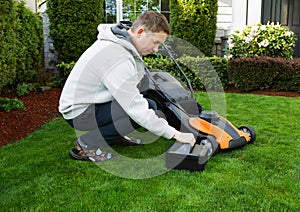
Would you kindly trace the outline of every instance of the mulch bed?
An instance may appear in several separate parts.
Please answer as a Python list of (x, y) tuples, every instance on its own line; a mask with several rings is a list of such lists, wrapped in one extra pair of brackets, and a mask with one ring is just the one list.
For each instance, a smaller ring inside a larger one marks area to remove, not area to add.
[(26, 109), (25, 111), (19, 110), (13, 110), (9, 112), (0, 111), (0, 147), (5, 145), (16, 141), (27, 136), (32, 132), (38, 129), (44, 124), (48, 122), (59, 115), (58, 108), (58, 103), (61, 89), (57, 88), (53, 88), (43, 92), (32, 92), (28, 95), (19, 97), (17, 97), (11, 94), (1, 97), (17, 98), (22, 101)]
[[(60, 115), (58, 111), (58, 103), (61, 92), (61, 89), (57, 88), (53, 88), (43, 92), (32, 92), (28, 95), (17, 98), (22, 101), (26, 107), (26, 111), (20, 111), (16, 110), (8, 112), (0, 111), (0, 147), (5, 145), (16, 141), (27, 136), (32, 132), (40, 128), (44, 124), (56, 117), (59, 117)], [(241, 92), (236, 89), (230, 89), (225, 92), (248, 93), (259, 94), (264, 95), (279, 96), (296, 97), (300, 98), (300, 93), (294, 92), (287, 92), (265, 91), (261, 91)], [(4, 97), (14, 98), (17, 96), (11, 95), (1, 96)]]

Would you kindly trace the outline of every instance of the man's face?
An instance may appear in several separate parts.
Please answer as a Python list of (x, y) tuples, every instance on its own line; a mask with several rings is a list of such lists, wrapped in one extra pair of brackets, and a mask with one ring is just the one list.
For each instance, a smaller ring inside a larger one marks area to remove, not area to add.
[(141, 56), (147, 56), (147, 55), (158, 51), (158, 49), (159, 45), (165, 41), (168, 36), (165, 32), (161, 31), (162, 32), (155, 32), (155, 33), (148, 31), (150, 32), (147, 32), (143, 29), (145, 28), (138, 28), (134, 34), (134, 35), (132, 38), (134, 44), (137, 50)]

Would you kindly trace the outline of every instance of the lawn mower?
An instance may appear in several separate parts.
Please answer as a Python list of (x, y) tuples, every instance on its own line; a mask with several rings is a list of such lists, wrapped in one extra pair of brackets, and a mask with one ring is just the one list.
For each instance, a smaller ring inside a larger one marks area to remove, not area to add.
[(165, 118), (171, 126), (182, 132), (188, 132), (193, 133), (196, 139), (196, 144), (192, 147), (188, 144), (176, 142), (169, 148), (166, 154), (166, 167), (170, 169), (186, 169), (192, 171), (202, 171), (209, 158), (218, 152), (218, 150), (231, 150), (243, 146), (248, 143), (253, 143), (257, 137), (252, 127), (248, 126), (242, 126), (237, 128), (230, 122), (215, 111), (209, 110), (203, 110), (202, 106), (196, 101), (190, 81), (166, 45), (163, 46), (176, 65), (181, 74), (187, 83), (188, 90), (174, 77), (170, 73), (158, 71), (151, 71), (146, 67), (146, 74), (140, 85), (140, 90), (144, 97), (154, 100), (157, 105), (157, 114), (161, 117)]

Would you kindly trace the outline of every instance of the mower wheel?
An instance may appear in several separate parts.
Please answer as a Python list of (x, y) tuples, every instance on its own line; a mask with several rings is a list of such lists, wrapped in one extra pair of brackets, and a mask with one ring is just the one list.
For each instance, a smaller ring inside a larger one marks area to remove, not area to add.
[(208, 157), (212, 156), (216, 154), (219, 148), (219, 145), (216, 140), (214, 136), (210, 136), (210, 135), (200, 141), (200, 145), (203, 145), (207, 147), (208, 149)]
[(242, 126), (238, 128), (240, 130), (246, 133), (247, 133), (250, 138), (250, 141), (247, 143), (253, 143), (256, 139), (256, 134), (253, 128), (249, 126)]

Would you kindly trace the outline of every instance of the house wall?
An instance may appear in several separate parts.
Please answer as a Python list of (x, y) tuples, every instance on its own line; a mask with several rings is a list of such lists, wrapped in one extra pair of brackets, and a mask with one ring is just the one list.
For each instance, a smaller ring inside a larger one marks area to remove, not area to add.
[(232, 0), (219, 0), (218, 3), (217, 24), (217, 29), (215, 37), (215, 44), (212, 50), (212, 54), (218, 56), (223, 57), (225, 53), (224, 49), (225, 49), (226, 42), (231, 30), (233, 14)]
[(224, 49), (228, 38), (230, 34), (236, 30), (240, 30), (244, 28), (247, 24), (253, 24), (261, 22), (261, 12), (262, 0), (218, 0), (217, 29), (215, 40), (215, 45), (213, 49), (213, 54), (221, 57), (225, 55)]
[[(26, 5), (32, 12), (37, 13), (37, 0), (23, 0), (26, 4)], [(17, 0), (20, 2), (21, 2), (21, 0)]]
[(262, 2), (262, 0), (248, 0), (248, 10), (247, 15), (248, 13), (247, 20), (247, 24), (253, 24), (260, 23), (261, 21)]
[(261, 22), (261, 12), (262, 0), (232, 0), (232, 10), (233, 14), (232, 19), (231, 32), (232, 32), (238, 29), (242, 29), (247, 25), (251, 24), (255, 24)]
[(228, 31), (230, 30), (232, 19), (232, 0), (219, 0), (218, 3), (218, 7), (217, 22), (217, 26), (216, 39), (221, 39), (222, 36), (224, 36), (228, 35)]

